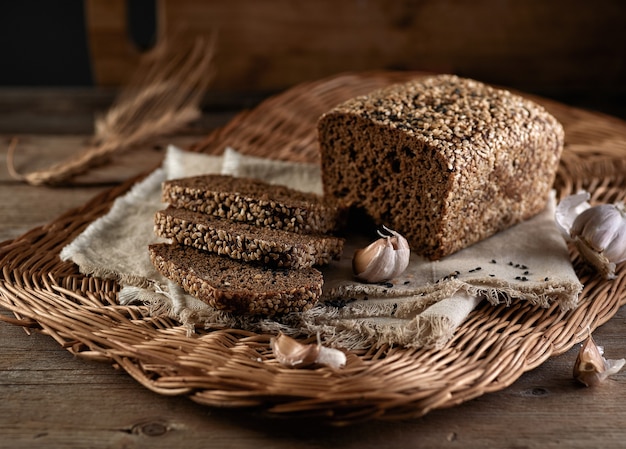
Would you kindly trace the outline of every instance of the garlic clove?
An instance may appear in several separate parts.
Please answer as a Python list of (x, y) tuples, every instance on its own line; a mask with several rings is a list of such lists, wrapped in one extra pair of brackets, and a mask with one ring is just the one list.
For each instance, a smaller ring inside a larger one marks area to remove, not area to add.
[(626, 225), (623, 225), (614, 236), (614, 238), (609, 246), (605, 248), (604, 252), (607, 258), (607, 259), (611, 260), (617, 264), (626, 261)]
[(283, 365), (294, 368), (302, 368), (309, 367), (313, 365), (324, 365), (336, 369), (340, 368), (346, 364), (346, 356), (342, 351), (332, 348), (325, 347), (321, 343), (318, 335), (318, 344), (303, 344), (292, 338), (280, 332), (277, 337), (272, 337), (270, 341), (270, 346), (276, 359)]
[(609, 376), (619, 372), (626, 362), (626, 359), (612, 360), (608, 360), (603, 357), (603, 348), (597, 345), (590, 334), (587, 339), (582, 345), (576, 360), (573, 371), (574, 378), (588, 387), (597, 385), (606, 380)]
[(395, 231), (383, 226), (388, 235), (383, 234), (379, 231), (380, 238), (369, 245), (365, 248), (356, 250), (353, 257), (352, 264), (353, 272), (359, 280), (370, 283), (381, 282), (391, 279), (398, 276), (404, 272), (408, 266), (410, 258), (410, 251), (408, 243), (404, 237)]
[(366, 272), (371, 261), (378, 259), (381, 253), (387, 245), (385, 240), (379, 239), (364, 248), (356, 250), (353, 257), (352, 264), (353, 272), (357, 274)]

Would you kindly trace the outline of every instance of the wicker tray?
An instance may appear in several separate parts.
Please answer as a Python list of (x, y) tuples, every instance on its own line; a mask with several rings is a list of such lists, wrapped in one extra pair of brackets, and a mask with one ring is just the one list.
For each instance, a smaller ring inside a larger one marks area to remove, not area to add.
[[(0, 244), (0, 305), (15, 313), (14, 324), (35, 328), (55, 339), (62, 347), (81, 357), (105, 361), (125, 370), (145, 387), (164, 395), (185, 395), (203, 405), (227, 407), (253, 407), (277, 415), (319, 415), (337, 424), (369, 419), (396, 419), (421, 416), (434, 409), (452, 406), (510, 385), (524, 372), (534, 368), (551, 356), (566, 351), (615, 314), (620, 305), (626, 302), (626, 269), (622, 263), (613, 282), (601, 281), (572, 253), (576, 269), (585, 286), (582, 306), (564, 316), (557, 308), (543, 309), (518, 303), (510, 307), (486, 305), (474, 311), (443, 350), (410, 350), (386, 347), (348, 354), (348, 365), (337, 373), (328, 369), (294, 370), (282, 367), (273, 358), (268, 346), (270, 336), (231, 329), (187, 335), (186, 330), (170, 319), (148, 316), (145, 307), (122, 307), (115, 302), (119, 286), (112, 281), (82, 276), (73, 264), (60, 262), (58, 252), (93, 220), (106, 212), (114, 199), (125, 192), (138, 179), (133, 179), (70, 211), (46, 226), (36, 228), (19, 238)], [(194, 146), (192, 150), (218, 153), (228, 144), (244, 153), (300, 161), (318, 161), (315, 126), (318, 116), (341, 100), (418, 74), (380, 72), (361, 74), (348, 74), (298, 86), (266, 101), (252, 111), (242, 112), (227, 125)], [(539, 99), (566, 127), (566, 148), (555, 185), (560, 196), (584, 188), (593, 192), (593, 202), (623, 200), (626, 193), (626, 122)]]

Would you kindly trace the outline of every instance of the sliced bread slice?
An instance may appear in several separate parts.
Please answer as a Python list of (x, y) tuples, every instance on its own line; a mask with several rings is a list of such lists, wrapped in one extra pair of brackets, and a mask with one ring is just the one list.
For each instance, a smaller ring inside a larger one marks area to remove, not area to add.
[(189, 246), (174, 244), (161, 243), (148, 246), (151, 260), (156, 269), (164, 276), (180, 285), (186, 292), (218, 309), (239, 314), (245, 314), (269, 316), (302, 311), (309, 309), (317, 302), (322, 292), (323, 278), (321, 272), (314, 268), (293, 270), (246, 263), (203, 251)]
[(327, 264), (332, 260), (340, 257), (343, 247), (344, 239), (320, 234), (300, 234), (283, 230), (257, 226), (244, 222), (238, 222), (184, 209), (170, 207), (155, 214), (155, 231), (156, 235), (199, 249), (215, 253), (246, 262), (257, 262), (275, 267), (294, 268), (302, 268)]
[(229, 219), (235, 221), (248, 222), (256, 225), (303, 233), (329, 233), (338, 230), (343, 215), (342, 209), (337, 202), (312, 193), (301, 192), (284, 186), (274, 185), (255, 179), (213, 174), (164, 181), (162, 192), (163, 201), (177, 208), (181, 208)]

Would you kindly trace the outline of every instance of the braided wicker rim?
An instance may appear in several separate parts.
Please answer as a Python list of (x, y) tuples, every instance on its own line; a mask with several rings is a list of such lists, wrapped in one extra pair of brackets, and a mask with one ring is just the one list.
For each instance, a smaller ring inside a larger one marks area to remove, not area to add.
[[(371, 419), (401, 419), (421, 416), (434, 409), (449, 407), (510, 385), (522, 374), (581, 341), (594, 329), (611, 318), (626, 301), (626, 263), (618, 267), (617, 279), (606, 282), (589, 270), (572, 249), (575, 268), (585, 286), (580, 308), (563, 315), (556, 306), (544, 309), (516, 302), (512, 307), (484, 305), (475, 311), (442, 350), (419, 350), (385, 346), (348, 354), (347, 367), (335, 372), (329, 369), (295, 370), (283, 367), (273, 358), (269, 345), (270, 336), (234, 329), (202, 331), (187, 336), (187, 330), (169, 318), (149, 316), (145, 306), (121, 306), (115, 302), (119, 288), (115, 282), (81, 275), (73, 264), (60, 262), (59, 251), (95, 219), (105, 213), (113, 201), (139, 179), (133, 179), (102, 194), (44, 226), (36, 228), (18, 238), (0, 244), (0, 305), (13, 312), (16, 317), (3, 320), (43, 332), (76, 356), (107, 362), (123, 369), (145, 387), (162, 395), (183, 395), (208, 406), (252, 408), (274, 415), (317, 415), (337, 425)], [(242, 112), (229, 123), (192, 147), (195, 152), (220, 153), (227, 144), (246, 154), (298, 161), (318, 161), (315, 125), (318, 116), (340, 101), (390, 83), (424, 75), (419, 73), (377, 72), (360, 74), (346, 74), (297, 86), (267, 100), (252, 111)], [(626, 123), (617, 119), (535, 98), (562, 122), (566, 130), (566, 147), (555, 184), (559, 197), (584, 188), (593, 193), (592, 202), (611, 202), (624, 199), (626, 188), (624, 153), (626, 146)]]

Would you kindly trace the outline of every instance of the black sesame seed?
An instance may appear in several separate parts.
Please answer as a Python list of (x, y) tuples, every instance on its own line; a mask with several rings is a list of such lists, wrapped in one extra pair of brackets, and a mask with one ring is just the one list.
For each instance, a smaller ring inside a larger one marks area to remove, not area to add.
[(404, 285), (407, 285), (411, 282), (407, 280), (408, 281), (404, 281)]
[(492, 259), (490, 263), (495, 264), (497, 263), (495, 259)]
[(546, 277), (545, 276), (544, 281), (548, 281), (549, 279), (550, 278)]
[(397, 310), (398, 306), (397, 302), (396, 304), (395, 302), (393, 305), (393, 308), (390, 314), (392, 315), (390, 316), (394, 316)]
[(522, 270), (523, 269), (527, 269), (528, 267), (525, 265), (521, 265)]
[(495, 277), (495, 275), (493, 274), (489, 274), (490, 277)]
[(524, 271), (523, 273), (524, 275), (528, 275), (529, 273), (529, 271)]
[(326, 304), (332, 307), (338, 308), (340, 309), (346, 306), (346, 301), (340, 298), (335, 298), (337, 299), (334, 299), (326, 301)]

